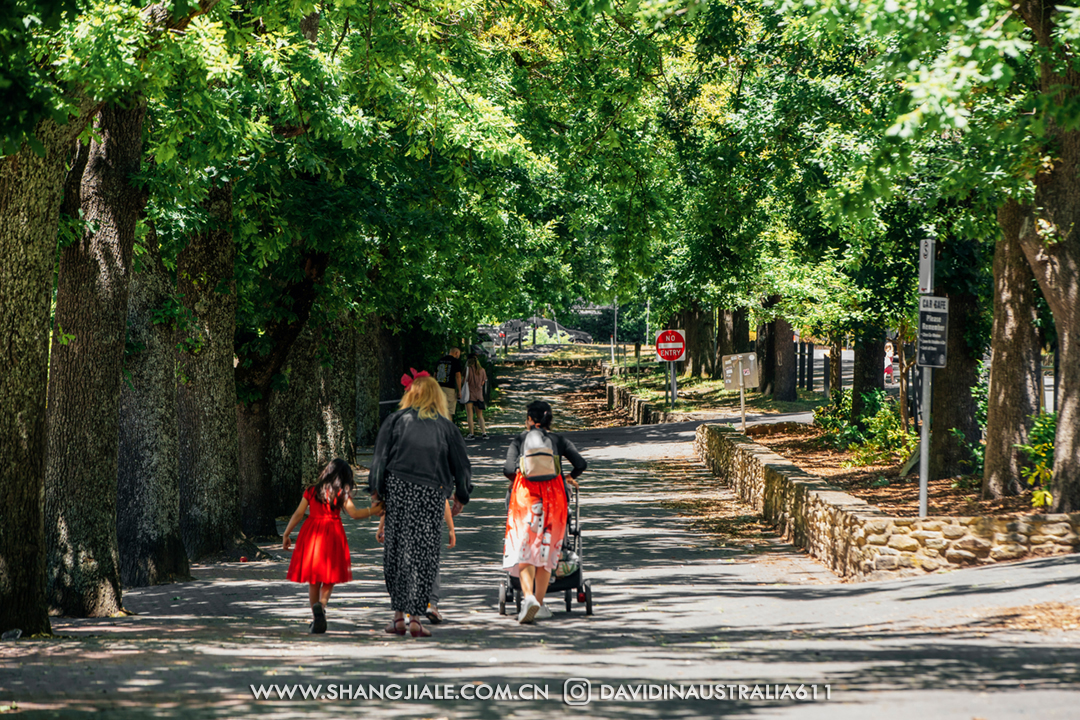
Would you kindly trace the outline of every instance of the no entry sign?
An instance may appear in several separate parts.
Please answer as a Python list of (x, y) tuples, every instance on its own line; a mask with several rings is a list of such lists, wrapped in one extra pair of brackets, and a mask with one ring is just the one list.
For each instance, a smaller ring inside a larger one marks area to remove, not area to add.
[(684, 330), (664, 330), (658, 333), (656, 341), (656, 352), (659, 359), (663, 361), (667, 361), (671, 362), (680, 360), (684, 358), (686, 344)]

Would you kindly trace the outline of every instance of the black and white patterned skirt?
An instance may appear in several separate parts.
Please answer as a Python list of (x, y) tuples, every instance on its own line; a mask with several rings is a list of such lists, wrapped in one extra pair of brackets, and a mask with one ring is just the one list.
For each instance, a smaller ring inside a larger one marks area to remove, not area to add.
[(421, 616), (425, 612), (439, 566), (445, 501), (443, 493), (435, 488), (402, 480), (389, 473), (386, 478), (384, 564), (384, 573), (387, 590), (391, 595), (392, 611)]

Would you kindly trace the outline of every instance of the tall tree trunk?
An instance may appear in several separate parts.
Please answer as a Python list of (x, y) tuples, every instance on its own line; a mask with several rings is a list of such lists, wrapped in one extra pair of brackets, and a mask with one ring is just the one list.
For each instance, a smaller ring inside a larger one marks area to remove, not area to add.
[(759, 366), (759, 391), (763, 394), (773, 394), (776, 378), (776, 360), (775, 323), (761, 324), (757, 331), (756, 350)]
[(50, 604), (66, 616), (110, 616), (121, 609), (121, 586), (117, 537), (117, 485), (120, 385), (126, 337), (128, 293), (136, 224), (145, 204), (145, 195), (130, 183), (141, 166), (144, 101), (136, 97), (126, 109), (110, 104), (99, 111), (81, 184), (81, 208), (89, 229), (61, 253), (56, 305), (56, 326), (49, 373), (48, 438), (45, 496)]
[[(1046, 154), (1053, 158), (1053, 165), (1038, 173), (1032, 212), (1023, 218), (1019, 234), (1019, 241), (1053, 314), (1061, 353), (1060, 388), (1052, 490), (1054, 511), (1059, 512), (1080, 512), (1080, 132), (1072, 121), (1063, 127), (1051, 113), (1047, 115)], [(1074, 45), (1055, 36), (1057, 21), (1061, 16), (1058, 3), (1050, 0), (1026, 0), (1017, 4), (1017, 9), (1046, 53), (1041, 58), (1040, 89), (1056, 108), (1072, 107), (1080, 96), (1080, 71)]]
[(150, 585), (188, 578), (189, 566), (181, 535), (178, 469), (178, 438), (176, 404), (176, 324), (155, 322), (154, 315), (173, 294), (170, 277), (161, 260), (155, 235), (151, 226), (146, 250), (138, 259), (132, 277), (128, 308), (128, 333), (136, 352), (126, 358), (127, 380), (121, 390), (117, 492), (118, 496), (117, 531), (122, 582), (129, 587)]
[(179, 435), (179, 477), (182, 538), (189, 557), (197, 558), (228, 549), (240, 534), (239, 516), (237, 395), (234, 374), (234, 342), (236, 319), (236, 299), (234, 273), (235, 246), (232, 235), (232, 187), (226, 182), (212, 186), (206, 201), (210, 224), (194, 236), (178, 258), (177, 285), (191, 322), (181, 341), (177, 403)]
[(285, 373), (288, 378), (288, 387), (271, 394), (270, 406), (271, 439), (267, 451), (274, 510), (277, 515), (291, 514), (299, 501), (304, 487), (316, 478), (314, 425), (319, 391), (317, 350), (318, 346), (317, 332), (307, 326), (290, 349)]
[(749, 311), (745, 308), (738, 308), (732, 312), (732, 347), (733, 353), (745, 353), (750, 352), (752, 348), (749, 336), (750, 329), (749, 322)]
[(798, 400), (797, 387), (797, 364), (793, 328), (785, 318), (779, 318), (774, 322), (775, 371), (774, 378), (773, 399), (779, 401), (794, 401)]
[(865, 429), (864, 415), (866, 411), (866, 404), (863, 396), (878, 390), (884, 390), (884, 333), (880, 328), (869, 327), (856, 334), (853, 371), (851, 423)]
[(1023, 255), (1018, 239), (1021, 225), (1030, 209), (1009, 200), (997, 213), (1003, 235), (994, 248), (994, 304), (989, 392), (982, 492), (984, 498), (998, 498), (1019, 493), (1023, 488), (1020, 473), (1024, 460), (1016, 446), (1026, 444), (1034, 413), (1038, 410), (1038, 378), (1040, 359), (1035, 288), (1030, 267)]
[(49, 346), (49, 318), (60, 208), (67, 167), (74, 141), (94, 111), (86, 103), (77, 119), (64, 126), (47, 119), (39, 124), (35, 134), (45, 151), (40, 156), (24, 144), (18, 153), (0, 158), (0, 258), (0, 328), (0, 356), (6, 359), (0, 363), (0, 632), (17, 627), (27, 634), (51, 633), (46, 596), (46, 540), (44, 514), (45, 461), (47, 444), (46, 411)]
[[(978, 383), (978, 363), (981, 352), (970, 347), (965, 337), (965, 330), (978, 322), (979, 300), (975, 295), (955, 293), (950, 296), (946, 367), (934, 370), (931, 418), (930, 479), (956, 476), (971, 472), (973, 459), (972, 450), (981, 440), (981, 430), (976, 419), (976, 402), (971, 390)], [(959, 431), (963, 440), (957, 437), (955, 431)]]
[(833, 395), (835, 404), (839, 405), (839, 399), (841, 395), (843, 387), (843, 340), (838, 338), (832, 341), (829, 348), (830, 366), (829, 370), (830, 392)]
[(356, 332), (346, 318), (341, 318), (322, 331), (323, 352), (330, 362), (320, 362), (318, 411), (315, 416), (316, 424), (316, 463), (320, 470), (333, 459), (340, 458), (352, 463), (355, 459), (355, 448), (353, 444), (356, 432), (356, 401), (355, 350)]
[(722, 357), (736, 353), (734, 342), (734, 313), (729, 310), (718, 310), (718, 318), (715, 356), (713, 360), (713, 367), (718, 368), (722, 367)]
[[(398, 334), (392, 330), (393, 320), (380, 324), (378, 348), (380, 375), (379, 396), (381, 401), (399, 400), (403, 395), (404, 390), (400, 382), (401, 376), (408, 371), (409, 367), (402, 356)], [(383, 413), (380, 409), (380, 418)], [(419, 370), (424, 368), (415, 368)]]
[(248, 538), (264, 538), (277, 536), (274, 501), (271, 495), (272, 483), (268, 461), (271, 435), (269, 400), (262, 398), (237, 405), (239, 453), (240, 503), (240, 520), (243, 531)]
[(682, 312), (681, 316), (686, 339), (686, 361), (684, 365), (684, 372), (693, 377), (700, 377), (711, 372), (709, 358), (713, 351), (713, 321), (711, 312), (703, 309), (698, 302), (694, 301), (691, 306)]
[(273, 480), (267, 460), (270, 454), (272, 433), (269, 413), (274, 393), (275, 380), (284, 369), (292, 348), (305, 329), (330, 257), (323, 253), (303, 253), (300, 257), (299, 276), (285, 285), (277, 302), (280, 309), (286, 312), (262, 328), (264, 342), (256, 349), (243, 351), (236, 368), (235, 381), (248, 399), (238, 410), (239, 431), (242, 441), (239, 474), (243, 532), (250, 537), (277, 536), (273, 491)]
[(380, 423), (380, 378), (381, 372), (379, 350), (379, 318), (373, 314), (359, 320), (360, 328), (356, 336), (355, 352), (356, 432), (355, 445), (359, 447), (374, 446)]

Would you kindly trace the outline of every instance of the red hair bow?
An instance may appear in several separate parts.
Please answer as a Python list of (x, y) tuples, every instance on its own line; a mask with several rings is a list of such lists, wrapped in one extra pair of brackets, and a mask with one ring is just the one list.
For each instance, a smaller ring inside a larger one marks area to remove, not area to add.
[(401, 383), (407, 390), (415, 380), (422, 377), (430, 377), (429, 373), (425, 371), (418, 371), (410, 366), (410, 370), (412, 374), (411, 378), (408, 373), (404, 374), (401, 378)]

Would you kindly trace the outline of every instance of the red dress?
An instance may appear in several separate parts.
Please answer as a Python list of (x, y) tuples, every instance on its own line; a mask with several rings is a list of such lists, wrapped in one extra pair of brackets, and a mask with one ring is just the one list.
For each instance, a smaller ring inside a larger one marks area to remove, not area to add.
[(338, 584), (352, 579), (350, 550), (340, 517), (340, 510), (333, 510), (315, 497), (315, 486), (305, 491), (304, 498), (308, 501), (309, 513), (298, 534), (286, 578), (292, 582)]

